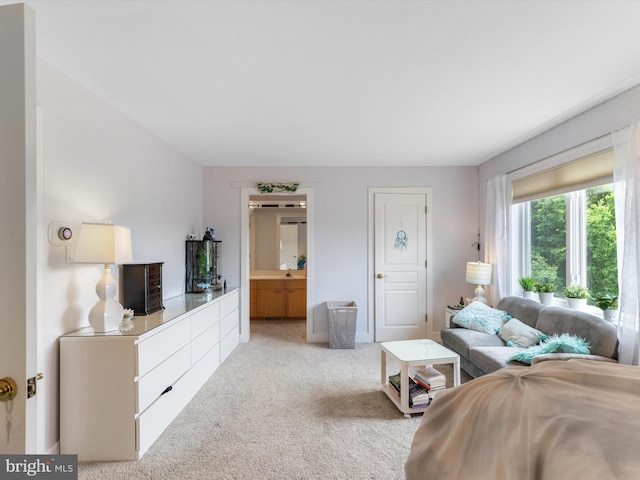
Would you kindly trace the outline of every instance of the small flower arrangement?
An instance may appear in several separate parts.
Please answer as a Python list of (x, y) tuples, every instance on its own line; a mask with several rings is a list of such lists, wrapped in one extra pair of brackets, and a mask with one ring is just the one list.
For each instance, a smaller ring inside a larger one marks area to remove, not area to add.
[(564, 288), (564, 293), (567, 298), (585, 299), (589, 298), (589, 293), (586, 287), (578, 284), (573, 284)]
[(123, 316), (123, 320), (132, 320), (132, 319), (134, 315), (134, 310), (129, 308), (125, 309), (124, 308)]
[(260, 193), (274, 193), (278, 192), (295, 193), (299, 186), (299, 182), (289, 183), (268, 183), (260, 182), (256, 184), (256, 186)]
[(541, 283), (535, 285), (535, 290), (539, 293), (553, 293), (555, 292), (557, 288), (555, 284), (553, 283)]

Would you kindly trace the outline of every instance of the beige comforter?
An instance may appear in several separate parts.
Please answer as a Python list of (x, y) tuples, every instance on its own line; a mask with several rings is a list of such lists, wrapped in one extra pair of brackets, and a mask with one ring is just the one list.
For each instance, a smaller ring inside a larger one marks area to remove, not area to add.
[(428, 479), (505, 479), (512, 480), (543, 479), (640, 479), (640, 367), (584, 360), (545, 361), (530, 367), (505, 368), (439, 394), (427, 410), (415, 435), (405, 468), (407, 480)]

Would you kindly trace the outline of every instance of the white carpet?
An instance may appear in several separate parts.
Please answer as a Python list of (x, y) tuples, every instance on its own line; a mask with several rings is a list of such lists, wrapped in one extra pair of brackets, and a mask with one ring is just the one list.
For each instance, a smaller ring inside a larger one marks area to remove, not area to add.
[[(421, 419), (421, 414), (406, 419), (382, 392), (380, 384), (380, 353), (378, 344), (356, 344), (356, 349), (330, 350), (327, 344), (306, 344), (304, 321), (253, 321), (251, 325), (251, 341), (238, 347), (140, 461), (84, 463), (79, 466), (79, 479), (385, 479), (402, 479), (411, 441)], [(452, 382), (450, 366), (440, 366), (440, 370), (447, 374), (449, 386)], [(398, 366), (389, 360), (387, 373), (398, 373)]]

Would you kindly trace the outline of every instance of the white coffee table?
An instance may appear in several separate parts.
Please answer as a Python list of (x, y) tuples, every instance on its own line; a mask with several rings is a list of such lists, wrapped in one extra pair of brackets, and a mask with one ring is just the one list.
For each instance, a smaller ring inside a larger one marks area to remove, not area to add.
[[(384, 342), (380, 343), (381, 351), (381, 383), (386, 394), (406, 417), (410, 417), (414, 413), (423, 413), (427, 407), (417, 408), (409, 407), (409, 382), (408, 375), (410, 366), (416, 366), (440, 364), (452, 364), (454, 377), (454, 387), (460, 384), (460, 360), (458, 354), (431, 340), (424, 339), (410, 340)], [(401, 389), (399, 402), (392, 386), (388, 382), (386, 368), (387, 354), (400, 365)]]

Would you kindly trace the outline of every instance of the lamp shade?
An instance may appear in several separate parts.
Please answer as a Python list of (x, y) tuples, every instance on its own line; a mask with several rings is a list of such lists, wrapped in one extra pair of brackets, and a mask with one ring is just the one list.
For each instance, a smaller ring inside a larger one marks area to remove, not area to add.
[(74, 263), (115, 264), (119, 264), (132, 261), (131, 233), (129, 228), (106, 223), (82, 223), (74, 256)]
[(492, 264), (477, 262), (468, 262), (466, 269), (466, 282), (473, 284), (480, 285), (487, 285), (491, 283), (492, 273)]

